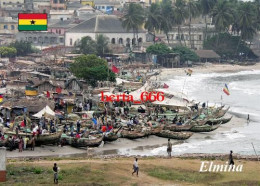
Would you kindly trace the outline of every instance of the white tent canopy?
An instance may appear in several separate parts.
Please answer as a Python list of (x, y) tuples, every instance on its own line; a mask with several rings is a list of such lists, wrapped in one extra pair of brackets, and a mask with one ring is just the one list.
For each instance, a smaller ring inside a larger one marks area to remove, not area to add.
[(55, 113), (47, 104), (42, 110), (37, 113), (33, 115), (34, 117), (41, 118), (42, 116), (49, 117), (54, 117), (55, 115)]

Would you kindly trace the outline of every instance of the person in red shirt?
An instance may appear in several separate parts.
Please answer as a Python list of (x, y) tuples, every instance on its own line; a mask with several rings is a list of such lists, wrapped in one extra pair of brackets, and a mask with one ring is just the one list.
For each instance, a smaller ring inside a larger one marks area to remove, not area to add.
[(80, 134), (78, 132), (76, 135), (77, 140), (78, 139), (80, 139)]
[(101, 132), (106, 132), (107, 129), (105, 125), (103, 125), (101, 129), (103, 131)]

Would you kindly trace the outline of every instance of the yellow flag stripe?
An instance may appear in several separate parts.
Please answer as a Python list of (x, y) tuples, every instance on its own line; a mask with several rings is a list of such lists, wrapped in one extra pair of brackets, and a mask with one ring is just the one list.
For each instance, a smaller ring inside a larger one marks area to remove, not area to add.
[[(19, 25), (47, 25), (47, 19), (19, 19)], [(34, 24), (31, 24), (31, 21), (34, 21)]]

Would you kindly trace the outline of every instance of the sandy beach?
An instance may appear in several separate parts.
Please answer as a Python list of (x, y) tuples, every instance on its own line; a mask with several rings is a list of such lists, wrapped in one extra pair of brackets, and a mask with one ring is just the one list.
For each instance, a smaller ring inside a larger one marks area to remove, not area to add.
[[(77, 149), (72, 147), (66, 146), (62, 147), (54, 146), (48, 146), (36, 147), (35, 151), (27, 150), (21, 153), (18, 152), (18, 150), (6, 153), (8, 158), (38, 157), (46, 157), (50, 156), (55, 157), (65, 157), (80, 156), (85, 157), (89, 155), (93, 156), (108, 155), (123, 155), (130, 156), (134, 155), (149, 156), (154, 156), (158, 155), (158, 152), (154, 152), (153, 149), (160, 148), (162, 149), (159, 155), (165, 156), (164, 151), (164, 147), (166, 149), (167, 139), (155, 136), (151, 136), (148, 138), (134, 140), (130, 140), (121, 138), (114, 142), (108, 143), (98, 148), (81, 149)], [(215, 72), (219, 73), (224, 72), (236, 72), (246, 70), (256, 70), (260, 69), (260, 63), (252, 66), (228, 65), (210, 64), (202, 66), (198, 66), (191, 68), (194, 73), (204, 73)], [(231, 122), (221, 126), (217, 130), (210, 133), (204, 134), (199, 134), (195, 133), (190, 139), (210, 139), (212, 135), (221, 134), (227, 132), (239, 135), (239, 132), (233, 129), (235, 127), (242, 127), (246, 124), (245, 118), (241, 118), (234, 115)], [(184, 75), (184, 68), (176, 68), (172, 69), (162, 69), (159, 79), (163, 79), (168, 76), (180, 75)], [(182, 144), (183, 141), (172, 140), (174, 145)], [(178, 152), (173, 152), (174, 155), (179, 155)], [(231, 116), (230, 113), (227, 117)]]
[(162, 69), (162, 71), (160, 75), (160, 78), (164, 78), (170, 75), (185, 75), (184, 71), (188, 69), (190, 69), (194, 72), (192, 73), (210, 73), (215, 72), (215, 73), (234, 72), (246, 71), (255, 70), (260, 70), (260, 63), (256, 63), (255, 65), (245, 66), (238, 65), (220, 64), (216, 64), (206, 63), (206, 64), (198, 66), (189, 67), (185, 68), (172, 68)]

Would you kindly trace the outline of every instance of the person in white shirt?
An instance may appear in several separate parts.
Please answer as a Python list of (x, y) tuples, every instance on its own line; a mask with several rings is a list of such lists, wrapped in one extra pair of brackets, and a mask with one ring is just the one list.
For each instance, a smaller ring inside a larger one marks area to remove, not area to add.
[(133, 166), (134, 172), (133, 170), (132, 176), (135, 172), (136, 173), (138, 177), (139, 168), (138, 163), (138, 158), (135, 158), (135, 160)]

